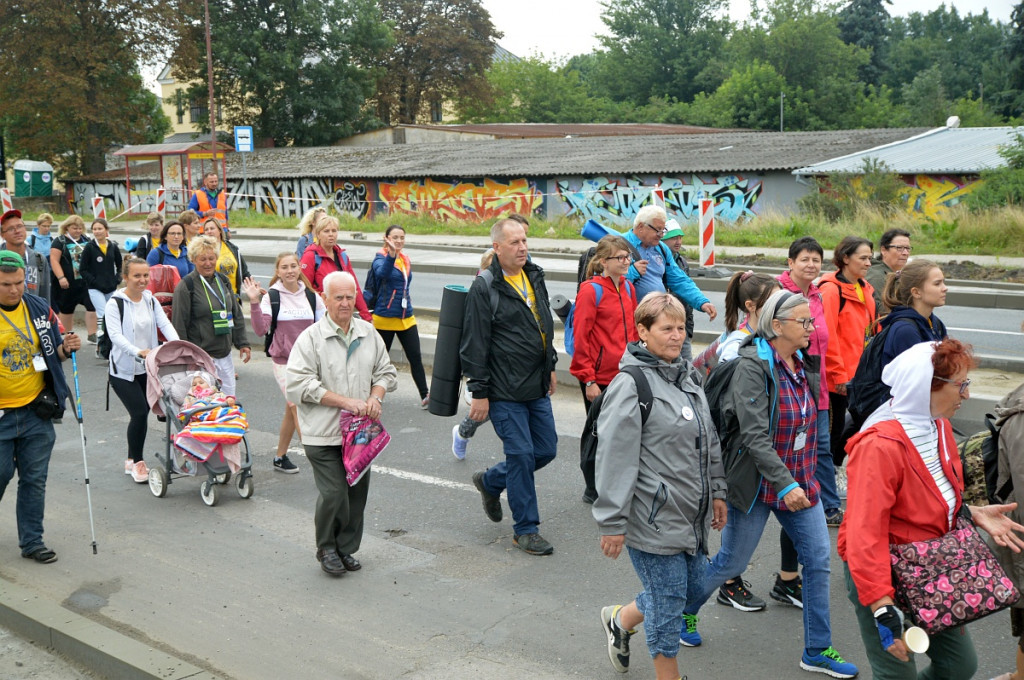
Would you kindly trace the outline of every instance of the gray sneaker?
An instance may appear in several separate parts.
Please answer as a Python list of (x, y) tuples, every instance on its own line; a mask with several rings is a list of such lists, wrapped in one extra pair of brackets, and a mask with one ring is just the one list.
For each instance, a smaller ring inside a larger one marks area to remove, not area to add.
[(472, 478), (473, 483), (476, 488), (480, 492), (485, 513), (492, 522), (501, 522), (503, 517), (503, 513), (499, 497), (491, 495), (486, 489), (483, 482), (484, 471), (479, 471), (474, 474)]
[(554, 551), (553, 546), (539, 535), (539, 533), (530, 533), (532, 534), (514, 535), (513, 541), (517, 548), (531, 555), (551, 555)]

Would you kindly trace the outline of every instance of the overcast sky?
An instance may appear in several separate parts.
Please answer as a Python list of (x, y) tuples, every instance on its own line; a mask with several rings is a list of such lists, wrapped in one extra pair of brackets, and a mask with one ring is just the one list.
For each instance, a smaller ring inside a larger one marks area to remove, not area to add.
[[(602, 9), (601, 0), (481, 0), (498, 29), (505, 34), (499, 43), (518, 57), (538, 53), (550, 58), (562, 58), (589, 52), (598, 46), (595, 35), (604, 32), (606, 28), (600, 19)], [(1014, 0), (947, 0), (946, 4), (957, 7), (961, 14), (979, 13), (986, 7), (994, 20), (1009, 22)], [(927, 13), (939, 5), (933, 0), (893, 0), (889, 9), (890, 15), (905, 15), (915, 11)], [(745, 0), (731, 0), (730, 15), (735, 21), (742, 22), (749, 14), (749, 2)]]

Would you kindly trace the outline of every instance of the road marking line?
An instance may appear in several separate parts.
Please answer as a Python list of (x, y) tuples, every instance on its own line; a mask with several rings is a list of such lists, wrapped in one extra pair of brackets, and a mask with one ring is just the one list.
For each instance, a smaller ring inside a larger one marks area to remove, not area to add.
[(1017, 331), (1005, 331), (991, 330), (972, 328), (967, 328), (947, 327), (947, 331), (957, 331), (977, 333), (995, 334), (1002, 335), (1018, 336), (1022, 334)]
[(396, 477), (402, 479), (424, 483), (446, 488), (469, 491), (474, 491), (476, 490), (472, 485), (453, 481), (433, 476), (420, 474), (383, 466), (373, 465), (372, 469), (376, 472)]

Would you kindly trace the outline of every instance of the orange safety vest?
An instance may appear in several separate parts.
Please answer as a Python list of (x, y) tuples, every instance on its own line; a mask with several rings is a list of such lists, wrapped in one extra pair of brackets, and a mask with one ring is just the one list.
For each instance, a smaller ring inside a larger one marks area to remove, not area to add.
[(214, 217), (220, 220), (225, 230), (228, 226), (227, 220), (226, 197), (226, 191), (222, 189), (217, 196), (217, 203), (216, 208), (212, 208), (209, 199), (209, 197), (205, 189), (201, 189), (196, 192), (197, 200), (201, 213), (211, 210), (215, 210)]

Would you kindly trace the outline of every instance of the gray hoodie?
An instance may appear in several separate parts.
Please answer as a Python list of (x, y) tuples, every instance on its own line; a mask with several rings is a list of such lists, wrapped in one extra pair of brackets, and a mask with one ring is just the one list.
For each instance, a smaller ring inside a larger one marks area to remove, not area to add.
[(598, 496), (592, 511), (603, 535), (625, 535), (625, 545), (654, 554), (707, 553), (707, 539), (712, 513), (712, 499), (726, 499), (726, 486), (719, 442), (697, 374), (688, 363), (678, 359), (669, 365), (635, 343), (629, 343), (619, 366), (640, 365), (650, 385), (654, 401), (646, 424), (642, 426), (636, 384), (630, 375), (621, 373), (613, 379), (603, 397), (597, 428), (596, 481)]

